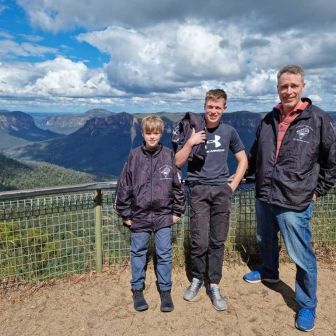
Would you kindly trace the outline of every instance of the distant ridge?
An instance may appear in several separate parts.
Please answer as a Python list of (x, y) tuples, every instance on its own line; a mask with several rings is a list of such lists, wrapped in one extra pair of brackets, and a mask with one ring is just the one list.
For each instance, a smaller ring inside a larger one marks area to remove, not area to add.
[(0, 191), (11, 190), (29, 189), (43, 187), (67, 185), (85, 183), (94, 181), (94, 176), (80, 172), (43, 162), (22, 162), (11, 159), (1, 154), (0, 155)]
[[(141, 133), (141, 120), (146, 115), (141, 113), (141, 118), (137, 115), (133, 115), (123, 112), (109, 115), (103, 118), (92, 118), (86, 121), (82, 127), (73, 133), (58, 139), (51, 140), (19, 147), (8, 150), (6, 154), (12, 157), (26, 160), (43, 161), (78, 170), (94, 174), (104, 178), (110, 178), (113, 176), (118, 176), (131, 149), (142, 144), (143, 141)], [(261, 118), (259, 114), (247, 112), (225, 114), (225, 122), (236, 126), (238, 132), (242, 138), (245, 145), (248, 151), (254, 138), (256, 128)], [(175, 123), (166, 116), (162, 116), (165, 123), (165, 127), (162, 139), (162, 143), (171, 148), (171, 134)], [(234, 160), (230, 160), (230, 168), (234, 168)]]
[(49, 130), (43, 130), (37, 127), (33, 119), (30, 115), (20, 111), (6, 112), (2, 111), (0, 114), (0, 148), (6, 148), (23, 144), (23, 143), (40, 141), (57, 138), (61, 136), (60, 134), (53, 132)]
[(82, 114), (78, 115), (70, 114), (62, 114), (50, 116), (42, 117), (44, 116), (34, 116), (36, 122), (39, 127), (43, 129), (47, 129), (58, 133), (65, 134), (70, 134), (76, 131), (83, 126), (87, 120), (97, 117), (102, 118), (106, 117), (114, 113), (105, 109), (91, 109)]

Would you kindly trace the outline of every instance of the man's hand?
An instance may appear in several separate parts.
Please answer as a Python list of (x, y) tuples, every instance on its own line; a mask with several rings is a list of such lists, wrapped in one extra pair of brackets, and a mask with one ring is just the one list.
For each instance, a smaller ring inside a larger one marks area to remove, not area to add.
[(176, 224), (180, 219), (180, 217), (176, 215), (173, 215), (173, 224)]
[(130, 219), (125, 219), (124, 221), (123, 219), (123, 224), (130, 227), (132, 223), (132, 220)]

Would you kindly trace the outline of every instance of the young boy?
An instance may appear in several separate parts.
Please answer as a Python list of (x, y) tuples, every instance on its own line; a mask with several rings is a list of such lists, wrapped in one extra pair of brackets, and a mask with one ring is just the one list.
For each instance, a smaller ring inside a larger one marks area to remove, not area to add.
[(116, 208), (123, 221), (123, 224), (129, 227), (131, 231), (131, 265), (132, 273), (131, 286), (133, 294), (134, 309), (138, 311), (148, 310), (148, 305), (142, 292), (145, 286), (145, 273), (149, 240), (152, 232), (154, 233), (157, 261), (156, 270), (161, 300), (161, 312), (171, 312), (175, 308), (171, 297), (172, 251), (171, 241), (172, 231), (172, 224), (176, 223), (184, 211), (184, 191), (179, 170), (175, 167), (174, 155), (172, 151), (159, 143), (164, 129), (164, 124), (161, 118), (154, 116), (148, 116), (142, 120), (142, 133), (144, 140), (144, 144), (132, 150), (125, 164), (118, 182), (116, 197)]

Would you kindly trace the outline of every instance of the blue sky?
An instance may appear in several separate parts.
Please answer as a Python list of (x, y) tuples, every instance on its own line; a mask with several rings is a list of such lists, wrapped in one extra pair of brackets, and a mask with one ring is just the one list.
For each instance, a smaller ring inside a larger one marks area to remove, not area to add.
[(0, 109), (34, 112), (65, 112), (80, 113), (92, 108), (105, 108), (114, 112), (202, 111), (204, 93), (211, 88), (224, 88), (228, 93), (228, 110), (268, 111), (277, 103), (276, 84), (276, 71), (284, 65), (291, 63), (302, 64), (306, 73), (306, 84), (305, 95), (311, 97), (314, 103), (329, 111), (335, 110), (336, 76), (336, 2), (332, 0), (284, 0), (280, 2), (271, 0), (240, 1), (202, 0), (127, 0), (24, 0), (10, 1), (0, 0)]

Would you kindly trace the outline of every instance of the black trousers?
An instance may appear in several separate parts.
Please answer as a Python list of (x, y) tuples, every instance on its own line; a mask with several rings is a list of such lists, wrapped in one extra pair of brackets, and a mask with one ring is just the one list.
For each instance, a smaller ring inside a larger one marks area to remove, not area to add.
[(228, 184), (215, 186), (198, 184), (190, 187), (190, 197), (191, 217), (190, 222), (191, 244), (191, 270), (192, 276), (200, 280), (204, 280), (210, 283), (219, 284), (222, 277), (222, 267), (224, 255), (224, 244), (227, 238), (229, 227), (229, 218), (232, 194), (232, 190)]

